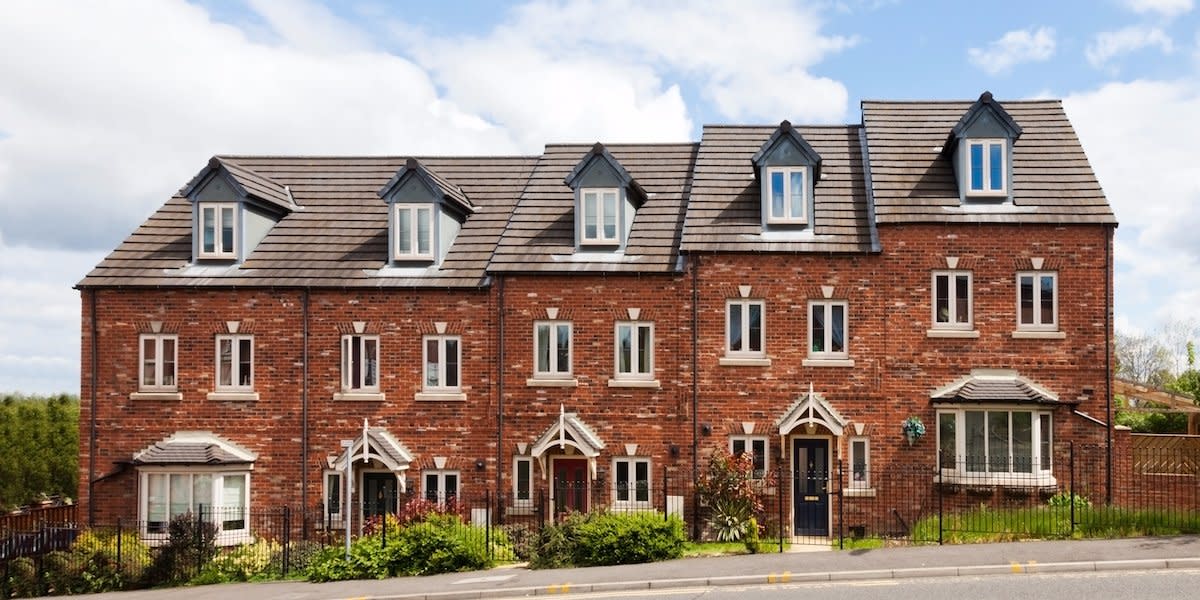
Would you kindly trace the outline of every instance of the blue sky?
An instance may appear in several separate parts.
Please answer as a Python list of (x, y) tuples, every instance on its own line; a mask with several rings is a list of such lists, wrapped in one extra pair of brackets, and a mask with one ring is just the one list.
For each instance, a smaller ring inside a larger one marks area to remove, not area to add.
[(857, 122), (862, 99), (973, 99), (988, 89), (1000, 99), (1061, 97), (1119, 219), (1116, 288), (1117, 324), (1123, 332), (1155, 332), (1168, 325), (1200, 338), (1200, 295), (1200, 167), (1195, 164), (1194, 140), (1200, 137), (1200, 27), (1194, 0), (1115, 0), (989, 3), (883, 0), (807, 2), (651, 2), (641, 1), (423, 2), (275, 0), (130, 0), (112, 3), (0, 2), (0, 168), (0, 390), (47, 392), (78, 390), (79, 300), (71, 286), (216, 153), (351, 154), (425, 154), (538, 153), (544, 143), (570, 141), (674, 141), (697, 138), (704, 123)]

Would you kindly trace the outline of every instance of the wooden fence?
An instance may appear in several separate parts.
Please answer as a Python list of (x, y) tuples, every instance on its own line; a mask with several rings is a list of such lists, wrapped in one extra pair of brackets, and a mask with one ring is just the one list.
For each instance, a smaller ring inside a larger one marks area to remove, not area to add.
[(46, 506), (35, 507), (13, 513), (0, 515), (0, 538), (5, 538), (9, 533), (20, 532), (26, 533), (37, 531), (43, 527), (69, 527), (77, 525), (77, 507), (73, 504), (68, 505)]

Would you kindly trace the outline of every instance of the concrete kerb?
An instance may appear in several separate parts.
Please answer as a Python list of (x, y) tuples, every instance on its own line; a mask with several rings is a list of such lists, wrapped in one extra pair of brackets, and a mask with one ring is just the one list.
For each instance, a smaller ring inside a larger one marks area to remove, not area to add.
[(367, 596), (363, 600), (467, 600), (529, 596), (550, 596), (575, 594), (727, 586), (746, 586), (814, 582), (879, 580), (930, 577), (943, 577), (1132, 570), (1185, 569), (1200, 569), (1200, 557), (1192, 558), (1119, 560), (1041, 563), (1037, 562), (949, 567), (932, 567), (823, 572), (777, 573), (714, 577), (573, 584), (567, 583), (545, 586), (513, 588)]

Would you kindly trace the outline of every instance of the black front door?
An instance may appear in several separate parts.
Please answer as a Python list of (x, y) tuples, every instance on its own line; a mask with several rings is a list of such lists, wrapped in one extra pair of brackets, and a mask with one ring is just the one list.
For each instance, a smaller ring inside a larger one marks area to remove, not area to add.
[(397, 480), (395, 475), (391, 473), (363, 473), (363, 518), (367, 519), (387, 513), (395, 513), (397, 498)]
[(793, 444), (793, 475), (794, 531), (795, 535), (812, 535), (827, 536), (829, 519), (828, 481), (829, 477), (829, 441), (822, 439), (794, 439)]

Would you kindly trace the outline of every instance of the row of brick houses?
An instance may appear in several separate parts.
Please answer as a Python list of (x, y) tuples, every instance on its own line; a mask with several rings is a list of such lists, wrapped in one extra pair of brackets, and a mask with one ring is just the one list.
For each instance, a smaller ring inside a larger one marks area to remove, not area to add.
[[(501, 519), (533, 512), (535, 498), (550, 496), (558, 509), (585, 509), (598, 500), (615, 507), (658, 506), (658, 483), (667, 475), (681, 496), (708, 454), (718, 448), (754, 452), (759, 466), (806, 478), (846, 477), (838, 486), (867, 497), (890, 482), (871, 475), (895, 464), (941, 464), (943, 478), (968, 477), (999, 487), (1050, 488), (1058, 484), (1051, 459), (1071, 441), (1106, 442), (1110, 385), (1113, 215), (1059, 101), (997, 102), (986, 92), (976, 102), (863, 102), (861, 124), (826, 126), (707, 126), (699, 143), (549, 145), (539, 157), (216, 157), (82, 281), (81, 500), (92, 523), (135, 518), (153, 533), (170, 517), (205, 505), (237, 510), (285, 504), (321, 507), (341, 519), (343, 472), (349, 458), (356, 500), (409, 490), (438, 501), (492, 489)], [(828, 534), (828, 486), (789, 491), (793, 532)], [(910, 444), (900, 427), (910, 416), (922, 420), (929, 434)]]

